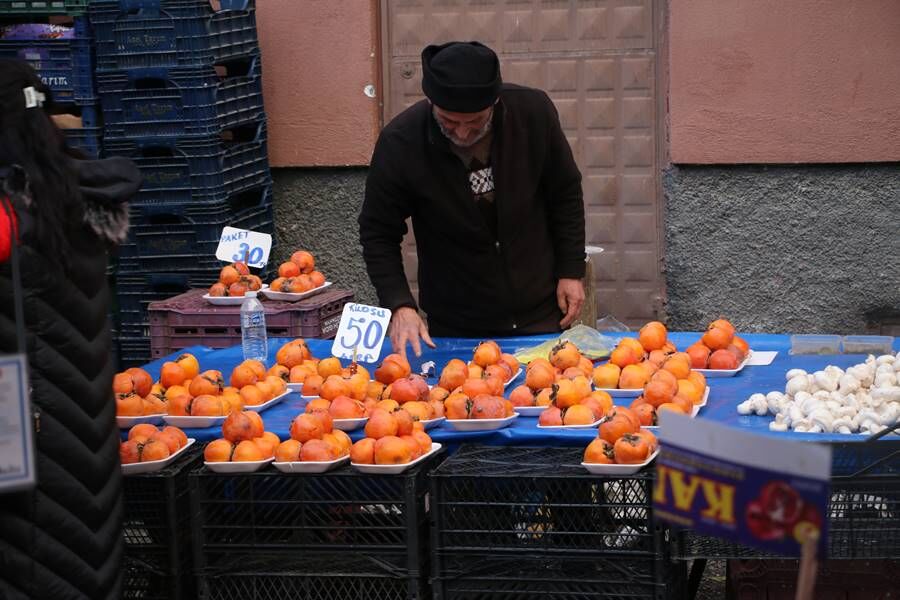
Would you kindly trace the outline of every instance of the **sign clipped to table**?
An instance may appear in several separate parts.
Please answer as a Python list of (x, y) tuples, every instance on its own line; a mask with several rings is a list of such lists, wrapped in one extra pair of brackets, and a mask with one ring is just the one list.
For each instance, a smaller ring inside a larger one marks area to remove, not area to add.
[(230, 227), (223, 227), (216, 253), (216, 258), (226, 262), (245, 262), (249, 267), (261, 268), (267, 264), (272, 244), (272, 235)]
[(36, 478), (31, 432), (32, 428), (32, 414), (29, 400), (26, 361), (23, 355), (0, 356), (0, 494), (34, 486)]
[(391, 317), (391, 311), (387, 309), (354, 303), (348, 303), (344, 307), (338, 329), (332, 347), (332, 355), (336, 357), (363, 363), (373, 363), (378, 360)]
[(661, 451), (657, 461), (657, 478), (654, 490), (654, 509), (657, 517), (700, 534), (722, 538), (783, 556), (800, 556), (803, 543), (818, 538), (818, 555), (826, 557), (827, 539), (827, 509), (831, 468), (831, 449), (825, 445), (779, 439), (745, 432), (710, 421), (661, 411), (659, 432)]

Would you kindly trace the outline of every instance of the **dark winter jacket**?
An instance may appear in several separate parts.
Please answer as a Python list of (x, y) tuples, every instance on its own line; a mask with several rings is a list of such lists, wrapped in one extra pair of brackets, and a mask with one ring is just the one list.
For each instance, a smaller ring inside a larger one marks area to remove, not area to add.
[[(18, 190), (5, 190), (14, 203), (20, 225), (20, 248), (31, 397), (35, 418), (37, 487), (27, 492), (0, 494), (0, 599), (116, 599), (121, 597), (122, 521), (121, 478), (112, 384), (111, 337), (108, 320), (109, 298), (106, 275), (108, 245), (121, 240), (127, 231), (127, 200), (137, 189), (141, 177), (132, 162), (120, 159), (79, 163), (81, 187), (86, 205), (84, 222), (70, 224), (68, 268), (61, 267), (59, 257), (46, 254), (28, 232), (30, 200)], [(10, 264), (0, 265), (0, 353), (16, 352), (16, 345)]]
[(396, 117), (381, 132), (371, 161), (364, 204), (359, 218), (360, 238), (368, 271), (382, 305), (393, 310), (401, 306), (416, 306), (404, 274), (400, 243), (407, 230), (405, 220), (411, 216), (418, 254), (418, 281), (421, 305), (431, 323), (440, 324), (444, 329), (511, 334), (539, 323), (556, 323), (561, 316), (555, 295), (558, 278), (581, 278), (584, 273), (585, 226), (581, 178), (551, 99), (542, 91), (506, 84), (494, 113), (491, 157), (498, 225), (495, 238), (473, 200), (464, 166), (435, 122), (429, 102), (422, 100)]

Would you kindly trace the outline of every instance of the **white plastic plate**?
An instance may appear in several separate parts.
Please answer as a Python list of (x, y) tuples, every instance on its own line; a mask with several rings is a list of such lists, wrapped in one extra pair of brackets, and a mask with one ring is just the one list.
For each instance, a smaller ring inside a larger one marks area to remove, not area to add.
[(599, 464), (582, 462), (581, 465), (592, 474), (601, 475), (630, 475), (639, 471), (651, 463), (659, 453), (659, 448), (649, 456), (647, 460), (639, 464)]
[(424, 454), (415, 460), (408, 463), (396, 465), (375, 465), (352, 463), (351, 461), (351, 466), (363, 473), (372, 474), (391, 475), (401, 473), (411, 468), (417, 464), (425, 460), (440, 450), (442, 446), (440, 443), (432, 442), (432, 446), (430, 451)]
[(606, 388), (600, 388), (594, 387), (594, 391), (602, 391), (607, 393), (614, 398), (635, 398), (639, 396), (643, 393), (643, 388), (616, 389)]
[(458, 431), (484, 431), (497, 430), (505, 427), (511, 424), (518, 416), (517, 414), (501, 419), (461, 419), (455, 420), (447, 419), (446, 422), (454, 429)]
[(162, 423), (166, 414), (164, 413), (139, 416), (117, 416), (116, 418), (117, 426), (122, 429), (129, 429), (135, 425), (146, 423), (156, 425)]
[(504, 388), (506, 388), (520, 375), (522, 371), (521, 367), (519, 367), (519, 368), (512, 376), (509, 380), (504, 383)]
[(167, 415), (163, 418), (167, 424), (182, 428), (205, 428), (220, 425), (224, 422), (227, 416), (179, 416)]
[(548, 406), (514, 406), (513, 409), (515, 412), (522, 416), (532, 417), (536, 417), (540, 415)]
[(752, 349), (741, 363), (740, 363), (736, 369), (725, 370), (721, 369), (693, 369), (701, 373), (707, 378), (715, 378), (732, 377), (738, 374), (745, 367), (752, 356)]
[(144, 473), (155, 472), (160, 470), (173, 462), (176, 458), (193, 445), (196, 440), (189, 437), (187, 443), (173, 454), (164, 459), (153, 461), (141, 462), (129, 464), (124, 464), (121, 466), (123, 475), (131, 475)]
[(284, 473), (302, 473), (313, 474), (326, 472), (344, 464), (349, 461), (349, 455), (330, 461), (309, 461), (273, 462), (272, 465), (278, 470)]
[(268, 298), (274, 300), (292, 302), (300, 300), (320, 293), (332, 284), (332, 282), (326, 281), (323, 285), (308, 291), (300, 293), (278, 292), (273, 291), (267, 288), (262, 290), (262, 294)]
[[(223, 306), (240, 306), (246, 298), (246, 296), (212, 296), (207, 293), (203, 295), (203, 299), (212, 305)], [(263, 284), (258, 293), (268, 288), (268, 284)]]
[(251, 473), (257, 471), (262, 467), (274, 461), (274, 456), (260, 461), (221, 462), (204, 462), (204, 465), (211, 471), (217, 473), (229, 474), (240, 473)]
[(258, 405), (245, 405), (244, 410), (252, 411), (257, 412), (261, 412), (279, 403), (291, 393), (289, 390), (281, 394), (262, 404)]
[(565, 430), (586, 429), (597, 428), (601, 423), (603, 419), (599, 419), (594, 422), (589, 424), (581, 425), (570, 425), (548, 426), (543, 426), (539, 424), (537, 426), (538, 429), (549, 430)]
[(303, 383), (287, 383), (287, 389), (293, 392), (300, 393), (302, 397), (302, 391)]
[(358, 429), (364, 427), (368, 420), (368, 417), (361, 417), (363, 418), (347, 419), (333, 419), (333, 428), (341, 430), (345, 432), (353, 431)]
[(437, 426), (442, 422), (446, 420), (446, 417), (437, 417), (432, 419), (421, 421), (424, 426), (426, 431), (432, 429)]

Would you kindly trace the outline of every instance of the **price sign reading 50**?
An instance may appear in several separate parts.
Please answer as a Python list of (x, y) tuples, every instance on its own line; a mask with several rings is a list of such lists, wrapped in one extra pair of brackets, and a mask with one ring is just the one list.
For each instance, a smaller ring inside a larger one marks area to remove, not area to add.
[(378, 360), (391, 317), (391, 311), (387, 309), (354, 303), (348, 303), (344, 307), (340, 322), (332, 348), (332, 355), (339, 358), (352, 360), (355, 356), (357, 362), (364, 363), (374, 363)]

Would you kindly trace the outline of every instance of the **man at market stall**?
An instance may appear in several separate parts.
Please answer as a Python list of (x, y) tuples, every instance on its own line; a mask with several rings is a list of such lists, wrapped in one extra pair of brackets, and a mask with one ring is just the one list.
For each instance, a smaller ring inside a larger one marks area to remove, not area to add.
[[(382, 305), (393, 311), (389, 333), (394, 351), (405, 353), (408, 342), (417, 356), (421, 354), (421, 341), (434, 348), (431, 336), (484, 338), (556, 332), (571, 325), (584, 303), (585, 226), (581, 177), (552, 101), (543, 91), (502, 82), (498, 57), (491, 49), (477, 42), (453, 42), (424, 48), (422, 89), (427, 97), (398, 115), (383, 129), (376, 143), (367, 180), (365, 198), (359, 219), (360, 237), (368, 272)], [(411, 217), (417, 250), (421, 307), (427, 315), (427, 326), (420, 316), (404, 272), (401, 244)]]

